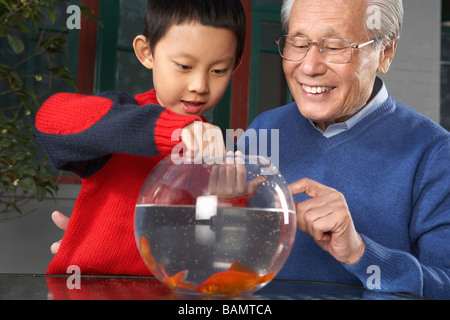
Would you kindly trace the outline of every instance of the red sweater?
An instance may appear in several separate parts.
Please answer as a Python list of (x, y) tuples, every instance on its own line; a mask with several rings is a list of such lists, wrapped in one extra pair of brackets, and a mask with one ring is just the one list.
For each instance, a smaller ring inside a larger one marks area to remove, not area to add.
[(141, 258), (136, 245), (133, 226), (136, 201), (143, 183), (155, 165), (180, 142), (171, 139), (174, 130), (181, 128), (196, 120), (205, 120), (197, 116), (179, 115), (158, 105), (154, 90), (146, 93), (132, 97), (122, 93), (110, 92), (94, 97), (75, 94), (58, 94), (50, 98), (41, 108), (36, 117), (36, 136), (57, 168), (75, 172), (82, 177), (82, 188), (77, 200), (58, 252), (51, 262), (47, 270), (47, 274), (66, 274), (70, 265), (77, 265), (83, 274), (95, 274), (151, 276)]

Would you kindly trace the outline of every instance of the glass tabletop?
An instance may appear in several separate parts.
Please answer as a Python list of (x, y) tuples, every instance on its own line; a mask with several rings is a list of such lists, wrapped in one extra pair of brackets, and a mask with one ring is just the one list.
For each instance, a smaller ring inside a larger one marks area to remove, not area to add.
[[(154, 278), (95, 276), (81, 276), (78, 280), (67, 276), (29, 275), (21, 274), (0, 274), (0, 300), (196, 300), (211, 299), (211, 296), (195, 295), (181, 295), (173, 292)], [(253, 294), (248, 296), (218, 297), (218, 299), (257, 300), (404, 300), (421, 299), (408, 295), (379, 293), (366, 290), (362, 287), (312, 282), (274, 280), (265, 287)]]

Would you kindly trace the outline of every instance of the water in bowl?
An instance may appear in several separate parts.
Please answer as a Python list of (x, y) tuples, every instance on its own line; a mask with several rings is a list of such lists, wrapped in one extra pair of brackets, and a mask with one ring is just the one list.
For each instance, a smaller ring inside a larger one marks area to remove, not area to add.
[(206, 212), (193, 205), (170, 206), (166, 205), (137, 205), (135, 221), (137, 242), (144, 261), (155, 276), (169, 287), (179, 292), (223, 295), (250, 293), (261, 288), (271, 280), (281, 268), (289, 253), (295, 232), (295, 225), (289, 222), (295, 219), (295, 211), (267, 208), (218, 207), (211, 212)]

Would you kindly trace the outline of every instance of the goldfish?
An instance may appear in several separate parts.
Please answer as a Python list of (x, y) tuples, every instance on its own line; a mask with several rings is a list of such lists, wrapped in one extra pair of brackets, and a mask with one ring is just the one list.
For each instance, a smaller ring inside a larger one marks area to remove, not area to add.
[(173, 276), (168, 276), (165, 270), (164, 264), (162, 264), (162, 269), (163, 277), (162, 282), (172, 290), (176, 288), (182, 288), (191, 290), (195, 290), (197, 286), (195, 283), (193, 283), (186, 281), (186, 279), (188, 272), (189, 271), (185, 270), (179, 272)]
[(139, 243), (140, 250), (145, 264), (155, 275), (160, 274), (159, 280), (172, 290), (176, 288), (182, 288), (206, 294), (213, 294), (238, 295), (245, 291), (256, 289), (258, 285), (265, 283), (271, 280), (275, 277), (275, 272), (260, 276), (257, 272), (245, 266), (236, 260), (227, 271), (218, 272), (210, 277), (200, 285), (186, 281), (188, 270), (181, 271), (172, 276), (167, 273), (164, 263), (162, 261), (158, 264), (153, 257), (150, 245), (147, 239), (142, 236)]
[(161, 262), (160, 267), (158, 265), (154, 258), (153, 258), (150, 245), (147, 239), (143, 236), (141, 236), (139, 244), (140, 250), (145, 264), (155, 275), (156, 271), (162, 275), (161, 282), (173, 290), (176, 287), (190, 289), (192, 290), (196, 288), (195, 284), (185, 281), (185, 280), (189, 271), (185, 270), (179, 272), (173, 276), (169, 276), (166, 271), (165, 266), (163, 262)]
[(256, 289), (258, 285), (265, 283), (271, 280), (275, 277), (275, 272), (260, 276), (257, 272), (243, 265), (236, 260), (230, 267), (229, 270), (220, 272), (213, 275), (196, 288), (198, 292), (206, 294), (215, 294), (238, 295), (245, 291)]
[(150, 269), (153, 273), (155, 269), (157, 264), (152, 255), (151, 248), (149, 243), (147, 239), (143, 236), (141, 236), (139, 243), (140, 251), (142, 255), (144, 262), (149, 269)]

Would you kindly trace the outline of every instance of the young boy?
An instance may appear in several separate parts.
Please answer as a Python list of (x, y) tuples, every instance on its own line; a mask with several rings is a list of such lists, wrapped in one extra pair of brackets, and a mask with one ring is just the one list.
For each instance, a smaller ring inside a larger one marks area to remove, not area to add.
[(245, 13), (239, 0), (214, 1), (204, 0), (149, 0), (146, 9), (144, 34), (136, 37), (133, 44), (137, 58), (148, 69), (153, 69), (154, 90), (132, 97), (120, 92), (108, 92), (95, 96), (62, 93), (54, 95), (43, 104), (36, 117), (36, 136), (57, 168), (74, 172), (82, 178), (82, 188), (58, 251), (47, 270), (47, 274), (66, 274), (70, 265), (77, 265), (83, 274), (101, 274), (146, 276), (150, 275), (138, 252), (134, 236), (134, 217), (135, 203), (143, 183), (156, 164), (180, 142), (171, 140), (174, 130), (181, 129), (181, 140), (186, 143), (189, 151), (204, 149), (202, 134), (194, 131), (194, 121), (202, 121), (203, 131), (216, 127), (204, 122), (203, 113), (211, 109), (220, 101), (241, 58), (245, 39)]

